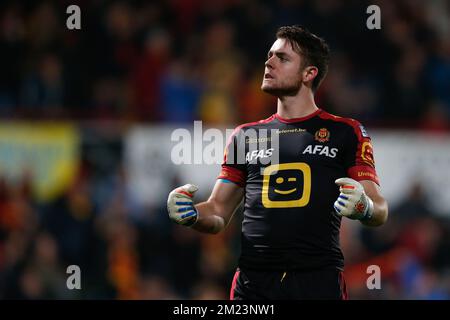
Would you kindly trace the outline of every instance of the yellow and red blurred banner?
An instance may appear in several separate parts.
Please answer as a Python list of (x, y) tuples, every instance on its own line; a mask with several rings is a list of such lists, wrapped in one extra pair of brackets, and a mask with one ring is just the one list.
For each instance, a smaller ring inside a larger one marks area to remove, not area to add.
[(25, 174), (31, 174), (33, 189), (37, 200), (44, 201), (51, 200), (67, 188), (76, 176), (80, 157), (80, 138), (77, 128), (69, 124), (59, 123), (41, 123), (37, 124), (8, 122), (9, 123), (0, 123), (0, 178), (6, 179), (8, 183), (18, 183)]

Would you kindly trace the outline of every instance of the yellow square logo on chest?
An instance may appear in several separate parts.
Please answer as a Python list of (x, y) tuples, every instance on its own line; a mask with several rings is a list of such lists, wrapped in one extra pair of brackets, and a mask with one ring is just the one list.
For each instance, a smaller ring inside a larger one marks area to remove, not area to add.
[[(264, 169), (263, 175), (262, 198), (263, 207), (270, 208), (305, 207), (309, 202), (311, 191), (311, 170), (308, 164), (300, 162), (294, 163), (278, 164), (269, 166)], [(301, 188), (299, 181), (303, 179), (303, 188)], [(270, 197), (271, 194), (276, 197)]]

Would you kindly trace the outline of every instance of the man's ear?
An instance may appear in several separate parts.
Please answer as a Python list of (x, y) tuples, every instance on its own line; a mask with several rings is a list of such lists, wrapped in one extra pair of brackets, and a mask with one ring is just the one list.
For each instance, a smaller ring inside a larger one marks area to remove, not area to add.
[(307, 66), (303, 71), (302, 75), (303, 77), (303, 82), (309, 82), (314, 80), (318, 73), (318, 68), (314, 66)]

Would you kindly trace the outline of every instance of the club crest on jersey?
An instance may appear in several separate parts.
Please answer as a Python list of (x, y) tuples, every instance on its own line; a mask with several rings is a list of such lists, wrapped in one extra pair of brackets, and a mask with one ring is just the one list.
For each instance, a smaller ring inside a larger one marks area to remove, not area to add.
[(370, 141), (366, 141), (362, 143), (361, 150), (361, 159), (367, 164), (373, 167), (375, 166), (375, 164), (373, 154), (373, 149), (372, 145)]
[(325, 128), (320, 128), (322, 129), (317, 130), (315, 134), (315, 140), (320, 142), (323, 143), (329, 141), (330, 136), (330, 132)]

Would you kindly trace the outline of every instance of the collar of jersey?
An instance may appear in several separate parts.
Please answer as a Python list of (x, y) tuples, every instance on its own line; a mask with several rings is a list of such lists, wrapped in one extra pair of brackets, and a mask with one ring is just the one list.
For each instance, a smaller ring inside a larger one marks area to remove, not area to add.
[(304, 121), (309, 119), (317, 115), (321, 112), (322, 112), (322, 109), (319, 108), (319, 109), (312, 113), (308, 115), (303, 117), (297, 118), (286, 119), (281, 117), (276, 113), (275, 115), (274, 113), (275, 118), (284, 123), (291, 123)]

